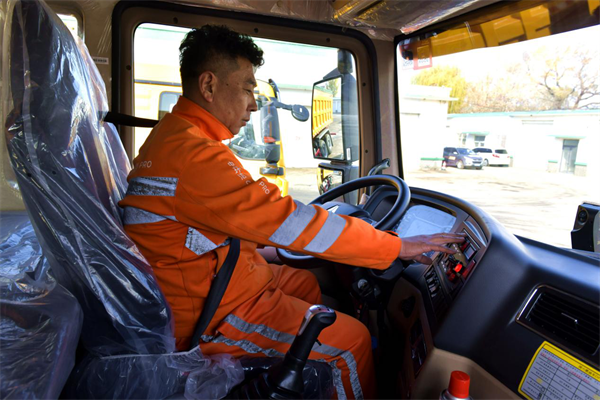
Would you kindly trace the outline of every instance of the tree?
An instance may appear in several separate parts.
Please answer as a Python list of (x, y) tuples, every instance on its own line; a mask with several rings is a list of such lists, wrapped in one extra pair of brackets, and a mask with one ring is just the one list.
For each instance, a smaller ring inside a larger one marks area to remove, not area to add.
[(524, 67), (520, 62), (507, 66), (504, 73), (500, 74), (489, 74), (482, 79), (478, 81), (468, 84), (467, 93), (465, 97), (462, 112), (466, 113), (499, 112), (538, 110), (538, 108), (536, 96), (532, 96), (532, 92), (536, 90)]
[(523, 53), (522, 61), (507, 66), (504, 72), (499, 74), (489, 74), (478, 82), (469, 83), (462, 110), (467, 113), (525, 111), (564, 110), (600, 108), (600, 78), (598, 74), (600, 59), (597, 51), (567, 48), (558, 54), (543, 47), (533, 52)]
[(427, 86), (447, 87), (451, 88), (450, 96), (456, 98), (456, 101), (450, 102), (448, 113), (460, 113), (463, 106), (463, 102), (467, 91), (467, 82), (463, 76), (460, 69), (455, 66), (438, 66), (424, 70), (413, 78), (411, 84)]
[(598, 73), (599, 67), (599, 52), (586, 49), (568, 47), (558, 55), (556, 51), (542, 47), (532, 55), (525, 53), (524, 58), (528, 71), (532, 77), (542, 97), (542, 108), (547, 109), (553, 109), (557, 110), (564, 109), (579, 109), (600, 108), (600, 79)]
[(332, 93), (334, 97), (338, 94), (340, 78), (339, 80), (337, 77), (326, 82), (326, 88)]

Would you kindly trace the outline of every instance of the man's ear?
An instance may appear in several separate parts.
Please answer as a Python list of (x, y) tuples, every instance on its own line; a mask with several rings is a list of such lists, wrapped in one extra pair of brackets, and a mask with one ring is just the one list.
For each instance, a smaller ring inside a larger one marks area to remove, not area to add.
[(202, 96), (204, 100), (210, 103), (214, 100), (214, 95), (216, 87), (217, 79), (218, 79), (215, 74), (209, 71), (206, 71), (199, 75), (198, 80), (198, 86), (200, 95)]

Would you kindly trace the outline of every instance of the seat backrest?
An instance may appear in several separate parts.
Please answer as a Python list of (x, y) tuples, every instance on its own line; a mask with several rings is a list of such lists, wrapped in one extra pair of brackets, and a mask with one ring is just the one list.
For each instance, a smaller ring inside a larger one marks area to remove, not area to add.
[(7, 15), (11, 19), (10, 42), (10, 91), (11, 111), (6, 120), (6, 137), (12, 164), (33, 226), (56, 279), (76, 297), (85, 313), (81, 340), (88, 351), (96, 355), (167, 353), (175, 350), (171, 312), (149, 265), (123, 230), (117, 203), (125, 193), (129, 163), (114, 126), (101, 121), (108, 108), (104, 84), (84, 45), (77, 42), (55, 14), (44, 3), (37, 1), (17, 1)]

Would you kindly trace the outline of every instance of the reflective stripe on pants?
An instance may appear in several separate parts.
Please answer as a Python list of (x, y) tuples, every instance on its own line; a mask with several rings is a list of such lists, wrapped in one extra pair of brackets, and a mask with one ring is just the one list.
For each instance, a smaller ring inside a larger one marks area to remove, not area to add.
[[(237, 356), (256, 354), (267, 356), (282, 356), (287, 351), (297, 332), (305, 312), (310, 305), (320, 303), (320, 292), (315, 278), (310, 272), (279, 266), (272, 266), (275, 276), (274, 282), (268, 290), (240, 306), (224, 319), (215, 332), (202, 338), (207, 342), (200, 345), (204, 354), (228, 353)], [(320, 345), (316, 343), (310, 355), (311, 359), (324, 360), (332, 366), (335, 386), (337, 391), (338, 398), (373, 398), (375, 393), (374, 389), (375, 385), (370, 335), (366, 327), (356, 320), (339, 312), (335, 323), (323, 331), (319, 337)]]

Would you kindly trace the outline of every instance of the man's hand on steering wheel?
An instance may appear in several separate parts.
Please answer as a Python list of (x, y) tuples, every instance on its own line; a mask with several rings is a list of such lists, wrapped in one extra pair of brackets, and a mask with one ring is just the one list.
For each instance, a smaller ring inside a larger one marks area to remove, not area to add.
[(436, 233), (438, 234), (426, 235), (421, 235), (402, 238), (402, 244), (398, 258), (405, 260), (414, 260), (424, 264), (430, 264), (433, 262), (430, 258), (423, 254), (432, 251), (437, 251), (452, 254), (457, 253), (452, 249), (445, 246), (443, 244), (452, 243), (459, 243), (464, 241), (466, 236), (464, 233)]

